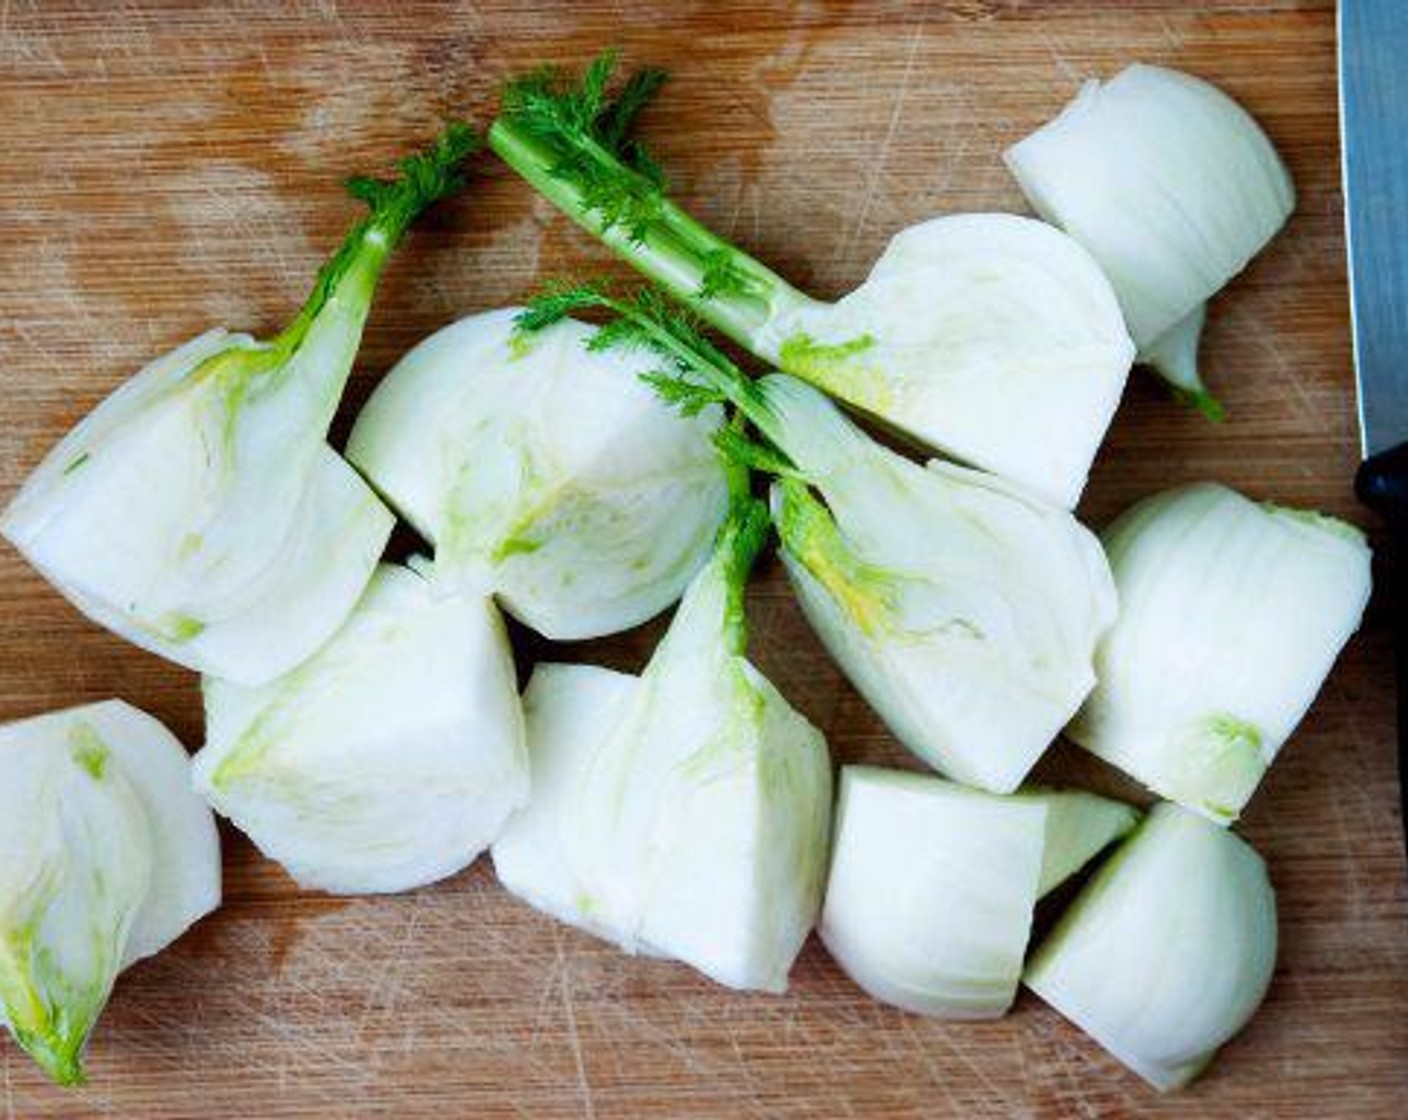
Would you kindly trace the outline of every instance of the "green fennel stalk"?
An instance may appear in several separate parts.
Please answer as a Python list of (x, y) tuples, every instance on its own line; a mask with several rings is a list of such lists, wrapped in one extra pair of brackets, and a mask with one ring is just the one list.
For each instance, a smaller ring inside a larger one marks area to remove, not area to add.
[(489, 146), (536, 189), (578, 223), (740, 345), (755, 349), (764, 328), (784, 312), (813, 301), (767, 268), (706, 228), (668, 199), (665, 175), (644, 147), (626, 137), (629, 125), (665, 80), (661, 70), (640, 70), (613, 96), (607, 88), (616, 60), (614, 52), (605, 52), (589, 66), (579, 84), (553, 69), (541, 69), (508, 84), (501, 111), (489, 132)]

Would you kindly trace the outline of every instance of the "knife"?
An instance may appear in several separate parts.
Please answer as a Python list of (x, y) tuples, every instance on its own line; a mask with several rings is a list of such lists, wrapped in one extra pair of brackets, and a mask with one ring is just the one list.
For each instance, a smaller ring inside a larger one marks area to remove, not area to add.
[(1354, 485), (1360, 499), (1381, 514), (1389, 530), (1384, 567), (1398, 583), (1392, 599), (1396, 646), (1398, 760), (1400, 791), (1408, 821), (1408, 632), (1408, 589), (1403, 578), (1408, 559), (1408, 4), (1403, 0), (1341, 0), (1338, 9), (1338, 64), (1343, 181), (1357, 395), (1363, 457)]

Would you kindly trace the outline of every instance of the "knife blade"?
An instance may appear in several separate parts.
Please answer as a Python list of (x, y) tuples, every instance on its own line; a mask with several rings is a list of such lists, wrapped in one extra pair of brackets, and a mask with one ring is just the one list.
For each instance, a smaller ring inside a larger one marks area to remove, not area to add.
[(1408, 7), (1403, 0), (1342, 0), (1339, 9), (1339, 72), (1344, 191), (1357, 392), (1363, 452), (1366, 458), (1408, 440)]
[(1408, 4), (1403, 0), (1341, 0), (1338, 9), (1338, 65), (1343, 183), (1356, 385), (1363, 459), (1355, 480), (1356, 494), (1386, 520), (1389, 539), (1377, 549), (1380, 574), (1397, 594), (1389, 597), (1396, 649), (1398, 768), (1404, 820), (1408, 820), (1408, 601), (1403, 575), (1408, 558)]

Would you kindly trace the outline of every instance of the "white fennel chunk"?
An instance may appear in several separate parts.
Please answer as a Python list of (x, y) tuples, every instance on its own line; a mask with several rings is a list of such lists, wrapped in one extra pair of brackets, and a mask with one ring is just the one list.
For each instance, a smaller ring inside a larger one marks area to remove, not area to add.
[(132, 642), (189, 668), (252, 684), (276, 677), (307, 657), (331, 635), (356, 602), (390, 533), (393, 518), (363, 481), (324, 442), (354, 359), (378, 278), (393, 248), (421, 209), (459, 186), (458, 166), (474, 139), (465, 126), (451, 126), (432, 149), (402, 162), (402, 178), (389, 182), (358, 178), (348, 185), (371, 209), (322, 270), (302, 311), (268, 341), (214, 329), (157, 360), (109, 396), (51, 450), (0, 519), (0, 532), (82, 612)]
[(509, 814), (528, 799), (528, 771), (511, 655), (501, 620), (492, 602), (481, 595), (442, 589), (431, 572), (383, 564), (348, 620), (321, 651), (282, 678), (254, 688), (206, 677), (207, 743), (195, 760), (196, 787), (303, 886), (343, 894), (404, 891), (450, 875), (468, 865), (497, 836)]
[(69, 1086), (84, 1081), (83, 1051), (120, 970), (136, 959), (158, 952), (220, 903), (219, 843), (210, 811), (190, 789), (189, 762), (184, 749), (157, 720), (119, 701), (106, 701), (0, 726), (0, 1021), (53, 1080)]
[(1023, 979), (1027, 986), (1106, 1048), (1116, 1058), (1161, 1091), (1179, 1088), (1201, 1074), (1221, 1046), (1249, 1021), (1270, 984), (1277, 952), (1276, 902), (1262, 859), (1242, 839), (1170, 803), (1161, 803), (1095, 875), (1034, 954)]
[(875, 998), (915, 1013), (944, 1018), (983, 1019), (1003, 1016), (1015, 998), (1036, 902), (1060, 877), (1075, 871), (1138, 818), (1131, 807), (1081, 792), (1033, 790), (1007, 797), (964, 788), (932, 776), (864, 766), (847, 766), (842, 771), (829, 876), (820, 928), (823, 942), (848, 975)]
[(497, 870), (508, 889), (555, 916), (617, 942), (627, 951), (679, 959), (731, 988), (779, 991), (817, 915), (825, 869), (831, 798), (830, 764), (824, 739), (746, 659), (742, 587), (768, 527), (762, 504), (740, 498), (712, 557), (692, 583), (669, 630), (639, 680), (579, 667), (540, 667), (528, 691), (529, 745), (535, 795), (528, 809), (513, 819), (493, 850)]
[(639, 378), (652, 367), (640, 354), (588, 349), (594, 330), (570, 320), (532, 337), (516, 332), (517, 308), (470, 316), (436, 333), (409, 352), (382, 382), (357, 419), (347, 456), (433, 546), (440, 578), (494, 593), (507, 611), (552, 640), (598, 637), (635, 626), (674, 603), (707, 556), (726, 507), (724, 478), (709, 438), (718, 425), (717, 407), (690, 418), (675, 417)]
[(1283, 225), (1295, 204), (1292, 180), (1270, 140), (1251, 115), (1215, 85), (1184, 72), (1136, 63), (1107, 82), (1089, 81), (1056, 118), (1010, 148), (1004, 158), (1036, 211), (1087, 248), (1111, 280), (1139, 353), (1185, 398), (1215, 419), (1222, 410), (1205, 388), (1196, 368), (1196, 352), (1205, 302), (1246, 266)]
[(1121, 601), (1120, 619), (1103, 640), (1096, 661), (1099, 683), (1068, 732), (1075, 741), (1171, 800), (1224, 824), (1236, 819), (1316, 695), (1342, 647), (1358, 627), (1371, 590), (1371, 553), (1362, 533), (1347, 523), (1315, 513), (1252, 501), (1221, 485), (1199, 484), (1162, 492), (1136, 504), (1110, 525), (1103, 536)]

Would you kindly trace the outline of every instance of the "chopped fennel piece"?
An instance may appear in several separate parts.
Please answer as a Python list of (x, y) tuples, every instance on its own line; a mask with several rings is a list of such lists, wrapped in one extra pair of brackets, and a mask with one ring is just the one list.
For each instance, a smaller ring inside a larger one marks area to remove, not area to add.
[(1034, 955), (1023, 978), (1026, 985), (1161, 1092), (1182, 1087), (1202, 1073), (1220, 1047), (1246, 1025), (1265, 995), (1275, 964), (1278, 938), (1275, 899), (1262, 858), (1238, 837), (1175, 805), (1161, 802), (1087, 885)]
[(708, 565), (694, 578), (665, 637), (639, 679), (580, 666), (541, 666), (525, 696), (534, 797), (494, 845), (495, 868), (507, 888), (553, 916), (615, 941), (627, 951), (678, 959), (730, 988), (780, 991), (820, 908), (830, 822), (831, 772), (824, 739), (747, 660), (743, 592), (749, 569), (768, 529), (765, 507), (752, 499), (738, 498)]
[(55, 1083), (73, 1085), (84, 1082), (83, 1051), (121, 968), (166, 946), (220, 902), (219, 840), (210, 811), (191, 790), (187, 752), (156, 719), (119, 701), (106, 701), (0, 726), (0, 1020)]
[(849, 976), (876, 999), (918, 1014), (957, 1019), (997, 1018), (1007, 1011), (1016, 995), (1036, 901), (1058, 878), (1072, 873), (1114, 838), (1108, 827), (1115, 816), (1126, 832), (1138, 814), (1128, 806), (1075, 791), (1029, 791), (1006, 797), (968, 789), (935, 777), (867, 766), (843, 767), (829, 878), (819, 931), (825, 945)]
[(898, 738), (919, 757), (952, 778), (999, 794), (1014, 791), (1096, 683), (1092, 667), (1096, 643), (1115, 619), (1117, 602), (1106, 561), (1094, 536), (1067, 513), (1000, 479), (936, 461), (923, 468), (866, 438), (823, 395), (784, 375), (769, 375), (758, 386), (774, 421), (769, 435), (803, 474), (803, 480), (785, 478), (773, 485), (773, 507), (785, 564), (805, 614), (832, 655)]
[(1136, 504), (1110, 525), (1103, 536), (1121, 602), (1120, 618), (1101, 643), (1095, 664), (1099, 682), (1067, 734), (1077, 742), (1162, 795), (1224, 825), (1237, 818), (1277, 754), (1308, 709), (1343, 646), (1359, 625), (1371, 589), (1370, 550), (1361, 532), (1346, 523), (1314, 513), (1253, 502), (1222, 485), (1200, 484), (1168, 490)]
[(158, 359), (110, 395), (51, 450), (0, 519), (0, 532), (82, 612), (130, 641), (189, 668), (254, 685), (271, 679), (308, 657), (334, 632), (361, 595), (394, 521), (367, 485), (324, 441), (354, 359), (379, 274), (404, 231), (423, 208), (461, 185), (457, 167), (474, 143), (470, 130), (451, 125), (432, 149), (403, 161), (397, 181), (353, 180), (348, 188), (371, 208), (322, 270), (305, 305), (285, 329), (268, 341), (214, 329)]
[(674, 415), (638, 378), (649, 366), (639, 354), (589, 348), (595, 330), (569, 320), (535, 336), (518, 335), (513, 324), (521, 309), (511, 308), (465, 318), (418, 344), (383, 380), (357, 419), (347, 456), (434, 547), (439, 578), (494, 593), (508, 612), (553, 640), (571, 640), (608, 634), (635, 626), (674, 603), (707, 557), (727, 504), (724, 476), (709, 439), (720, 419), (717, 407), (685, 419)]
[(1078, 872), (1106, 847), (1129, 834), (1138, 824), (1142, 814), (1130, 804), (1084, 791), (1030, 786), (1013, 796), (1040, 802), (1046, 808), (1046, 822), (1041, 871), (1037, 889), (1038, 898), (1044, 897)]
[(870, 440), (820, 392), (785, 374), (751, 380), (652, 288), (623, 300), (592, 284), (548, 289), (519, 319), (526, 332), (544, 329), (581, 308), (605, 309), (617, 316), (601, 330), (613, 344), (652, 350), (667, 368), (649, 379), (661, 396), (685, 410), (728, 399), (769, 441), (771, 449), (752, 444), (731, 428), (719, 434), (722, 447), (781, 477), (772, 492), (782, 554), (805, 612), (837, 662), (900, 740), (920, 757), (955, 779), (1003, 794), (1014, 790), (1094, 686), (1094, 647), (1117, 611), (1113, 583), (1099, 543), (1073, 516), (1011, 482), (942, 462), (922, 467)]
[(1202, 305), (1246, 266), (1282, 226), (1294, 207), (1294, 188), (1279, 155), (1256, 121), (1231, 98), (1209, 82), (1175, 70), (1136, 63), (1106, 83), (1090, 80), (1057, 117), (1006, 151), (1005, 160), (1036, 212), (1077, 239), (1093, 255), (1112, 282), (1140, 356), (1172, 383), (1179, 394), (1214, 419), (1222, 410), (1205, 388), (1196, 368), (1196, 345), (1202, 322)]
[(1217, 398), (1206, 390), (1199, 371), (1198, 354), (1206, 318), (1206, 304), (1199, 304), (1195, 309), (1153, 341), (1141, 355), (1141, 360), (1155, 369), (1169, 385), (1174, 395), (1199, 411), (1210, 421), (1219, 422), (1225, 418), (1225, 410)]
[(615, 56), (608, 52), (591, 64), (578, 84), (549, 69), (510, 82), (489, 145), (532, 186), (610, 248), (758, 358), (822, 389), (929, 447), (1024, 484), (1058, 505), (1073, 508), (1120, 397), (1134, 353), (1115, 294), (1093, 257), (1068, 235), (1039, 222), (1008, 214), (953, 215), (930, 220), (897, 233), (862, 285), (834, 303), (813, 300), (671, 203), (662, 172), (638, 142), (626, 138), (632, 120), (664, 80), (661, 71), (640, 71), (616, 94), (607, 93)]
[(501, 619), (491, 600), (477, 593), (450, 592), (437, 585), (433, 572), (382, 564), (350, 618), (322, 650), (288, 674), (263, 686), (247, 687), (208, 677), (203, 680), (209, 739), (195, 759), (195, 787), (305, 887), (345, 894), (403, 891), (460, 871), (493, 841), (510, 814), (528, 800), (528, 767), (511, 653)]
[(537, 909), (610, 941), (623, 936), (579, 883), (574, 866), (573, 813), (569, 810), (582, 789), (591, 762), (620, 723), (641, 686), (639, 677), (594, 666), (542, 662), (535, 667), (523, 699), (532, 793), (527, 805), (516, 812), (491, 848), (496, 874), (505, 887)]

